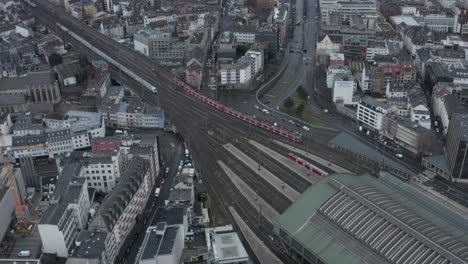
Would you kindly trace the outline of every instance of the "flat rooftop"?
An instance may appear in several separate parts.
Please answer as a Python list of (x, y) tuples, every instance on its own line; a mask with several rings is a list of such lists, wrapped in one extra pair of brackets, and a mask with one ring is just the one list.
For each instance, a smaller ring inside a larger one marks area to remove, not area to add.
[(105, 241), (107, 237), (108, 233), (106, 232), (97, 232), (84, 230), (79, 233), (75, 243), (80, 245), (76, 247), (70, 257), (79, 258), (92, 259), (96, 259), (96, 258), (100, 259), (104, 253), (105, 249)]

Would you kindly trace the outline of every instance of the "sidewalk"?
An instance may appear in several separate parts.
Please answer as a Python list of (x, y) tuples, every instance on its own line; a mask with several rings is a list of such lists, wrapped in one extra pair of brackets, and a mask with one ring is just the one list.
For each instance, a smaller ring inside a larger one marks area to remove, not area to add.
[(237, 175), (222, 161), (217, 161), (220, 166), (240, 192), (249, 202), (254, 208), (259, 208), (261, 213), (268, 221), (272, 221), (272, 220), (277, 218), (280, 214), (274, 209), (264, 200), (249, 186)]
[(252, 159), (236, 147), (229, 143), (223, 146), (227, 150), (257, 174), (281, 193), (283, 193), (290, 201), (294, 201), (298, 199), (301, 194), (280, 179), (261, 165), (259, 166), (257, 162)]
[(244, 222), (235, 209), (231, 206), (228, 208), (239, 227), (243, 235), (247, 241), (257, 257), (262, 264), (282, 264), (283, 262), (274, 255), (275, 254), (269, 250), (263, 243), (253, 232), (249, 227), (247, 223)]

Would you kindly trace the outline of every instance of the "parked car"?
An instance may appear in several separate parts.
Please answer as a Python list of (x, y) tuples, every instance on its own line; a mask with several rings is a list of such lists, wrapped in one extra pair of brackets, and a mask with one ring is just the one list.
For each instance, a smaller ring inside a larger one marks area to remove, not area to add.
[(307, 131), (310, 131), (310, 128), (306, 126), (303, 126), (303, 129)]

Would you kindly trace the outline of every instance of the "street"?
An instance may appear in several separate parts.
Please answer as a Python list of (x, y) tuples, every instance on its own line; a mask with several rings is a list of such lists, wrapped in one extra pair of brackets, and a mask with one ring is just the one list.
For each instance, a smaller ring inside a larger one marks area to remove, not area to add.
[[(144, 212), (140, 217), (123, 244), (117, 257), (117, 263), (138, 263), (136, 259), (141, 245), (145, 236), (146, 230), (152, 221), (156, 214), (157, 208), (164, 205), (164, 201), (168, 199), (174, 179), (178, 171), (177, 171), (179, 164), (184, 152), (184, 144), (178, 136), (170, 132), (161, 132), (159, 139), (159, 147), (161, 159), (160, 172), (155, 184), (150, 193), (151, 194), (146, 205)], [(159, 197), (155, 197), (154, 192), (156, 188), (158, 188), (164, 179), (164, 182)], [(168, 166), (170, 168), (166, 178), (164, 178), (165, 170)]]

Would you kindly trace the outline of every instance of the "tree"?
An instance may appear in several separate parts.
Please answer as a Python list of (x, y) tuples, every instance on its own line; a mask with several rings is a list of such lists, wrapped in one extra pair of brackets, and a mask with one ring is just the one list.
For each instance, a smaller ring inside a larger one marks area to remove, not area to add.
[(297, 93), (300, 99), (301, 98), (302, 100), (306, 100), (308, 96), (308, 94), (305, 88), (301, 85), (299, 87), (298, 85), (297, 92)]
[(244, 56), (245, 54), (249, 49), (249, 47), (245, 45), (240, 45), (242, 46), (237, 46), (236, 52), (237, 50), (237, 56), (240, 57)]
[(81, 55), (79, 59), (80, 66), (83, 68), (89, 65), (90, 65), (90, 63), (87, 56), (83, 55)]
[(286, 99), (283, 104), (285, 108), (291, 108), (294, 104), (293, 100), (289, 97), (287, 98)]
[(53, 53), (53, 54), (49, 56), (49, 61), (50, 67), (54, 67), (55, 66), (63, 63), (63, 60), (61, 56), (55, 53)]
[(304, 110), (304, 106), (305, 108), (304, 104), (300, 104), (296, 109), (296, 115), (300, 116)]

